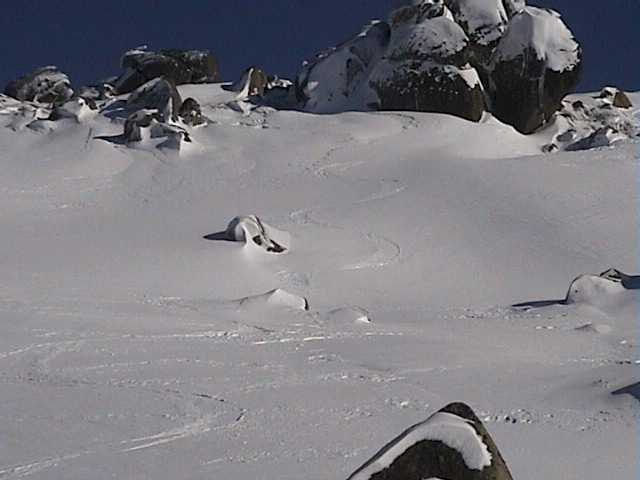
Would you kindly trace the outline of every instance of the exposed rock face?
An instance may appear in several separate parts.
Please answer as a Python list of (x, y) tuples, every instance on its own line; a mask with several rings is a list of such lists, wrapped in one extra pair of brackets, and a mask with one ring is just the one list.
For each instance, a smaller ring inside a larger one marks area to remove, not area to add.
[(164, 120), (177, 120), (178, 112), (182, 104), (181, 97), (174, 84), (165, 78), (155, 78), (137, 89), (132, 93), (127, 100), (127, 106), (130, 110), (151, 109), (156, 110), (162, 114)]
[(452, 114), (478, 122), (486, 109), (523, 133), (532, 133), (549, 122), (561, 106), (562, 98), (576, 86), (581, 72), (581, 49), (556, 12), (526, 6), (524, 0), (399, 0), (387, 22), (374, 22), (355, 37), (334, 48), (321, 53), (304, 67), (296, 79), (296, 96), (306, 110), (319, 113), (376, 108), (386, 110), (413, 110)]
[(368, 462), (348, 478), (351, 480), (415, 480), (436, 479), (463, 480), (512, 480), (512, 477), (499, 451), (488, 432), (469, 406), (456, 402), (444, 408), (422, 423), (412, 427), (388, 444)]
[(37, 70), (30, 74), (13, 81), (8, 84), (5, 90), (5, 94), (21, 101), (33, 101), (46, 104), (63, 104), (73, 96), (73, 91), (68, 76), (53, 66), (48, 66)]
[(220, 76), (217, 61), (210, 52), (204, 51), (163, 50), (159, 53), (149, 51), (141, 48), (126, 52), (121, 61), (122, 67), (126, 71), (115, 81), (115, 89), (118, 94), (129, 93), (149, 81), (159, 77), (163, 77), (171, 81), (176, 85), (191, 83), (202, 83), (220, 81)]
[(506, 32), (493, 54), (491, 67), (492, 97), (492, 111), (498, 119), (513, 126), (522, 133), (528, 134), (534, 132), (547, 123), (562, 105), (562, 99), (575, 88), (579, 80), (581, 71), (581, 49), (557, 13), (532, 7), (528, 7), (513, 17)]
[(206, 123), (206, 121), (202, 113), (200, 104), (196, 100), (192, 98), (187, 98), (182, 104), (179, 111), (178, 115), (181, 120), (187, 125), (193, 126), (197, 126)]
[(476, 71), (472, 68), (462, 69), (450, 65), (424, 64), (417, 68), (409, 62), (401, 65), (397, 65), (390, 76), (374, 77), (370, 80), (380, 99), (379, 110), (398, 110), (421, 111), (450, 114), (473, 121), (479, 121), (485, 110), (485, 98), (483, 89)]

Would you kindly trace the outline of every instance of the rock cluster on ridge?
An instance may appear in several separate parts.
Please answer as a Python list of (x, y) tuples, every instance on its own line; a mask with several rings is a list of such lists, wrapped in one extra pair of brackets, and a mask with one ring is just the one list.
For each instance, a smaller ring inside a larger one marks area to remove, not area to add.
[(149, 81), (159, 77), (163, 77), (171, 81), (176, 85), (198, 83), (216, 82), (221, 80), (217, 60), (209, 51), (189, 50), (163, 50), (158, 53), (150, 51), (142, 47), (126, 52), (121, 61), (121, 66), (125, 70), (115, 82), (115, 89), (118, 94), (129, 93)]
[(5, 94), (18, 100), (23, 101), (33, 101), (45, 104), (62, 104), (71, 99), (74, 93), (69, 77), (54, 66), (48, 66), (39, 69), (27, 75), (13, 81), (9, 83), (5, 89)]
[(533, 133), (551, 120), (554, 113), (560, 109), (562, 100), (578, 84), (583, 56), (580, 47), (558, 13), (551, 10), (525, 6), (524, 1), (506, 0), (408, 0), (399, 3), (386, 22), (374, 22), (353, 38), (336, 47), (321, 53), (303, 67), (296, 80), (296, 95), (306, 110), (317, 112), (333, 112), (350, 109), (410, 110), (451, 114), (478, 122), (486, 110), (525, 134)]

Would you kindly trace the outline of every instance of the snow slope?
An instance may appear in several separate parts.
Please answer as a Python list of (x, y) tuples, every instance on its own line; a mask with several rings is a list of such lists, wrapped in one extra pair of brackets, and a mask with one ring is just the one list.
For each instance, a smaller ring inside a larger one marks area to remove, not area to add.
[[(247, 113), (223, 106), (235, 96), (216, 85), (181, 86), (182, 98), (196, 97), (212, 124), (192, 131), (193, 145), (180, 152), (126, 147), (97, 138), (122, 134), (122, 125), (100, 115), (78, 123), (67, 118), (40, 130), (0, 128), (0, 192), (2, 235), (0, 242), (0, 479), (139, 478), (170, 479), (344, 479), (396, 435), (453, 400), (468, 402), (481, 416), (518, 480), (636, 478), (638, 402), (629, 395), (610, 395), (639, 381), (635, 317), (630, 311), (540, 302), (564, 297), (573, 278), (613, 267), (637, 273), (637, 142), (586, 152), (539, 155), (548, 138), (526, 137), (490, 118), (479, 125), (438, 114), (366, 113), (316, 115), (259, 108)], [(238, 242), (202, 238), (225, 230), (231, 218), (254, 214), (273, 228), (292, 234), (287, 255), (257, 254)]]

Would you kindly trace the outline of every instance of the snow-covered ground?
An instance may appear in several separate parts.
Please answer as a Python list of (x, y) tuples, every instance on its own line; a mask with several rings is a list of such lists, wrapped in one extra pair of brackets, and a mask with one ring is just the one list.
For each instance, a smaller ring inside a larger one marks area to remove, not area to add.
[[(636, 478), (638, 403), (630, 396), (610, 393), (640, 381), (636, 308), (621, 308), (615, 301), (512, 308), (511, 304), (563, 299), (574, 277), (613, 268), (637, 273), (638, 142), (587, 152), (540, 154), (549, 134), (526, 137), (490, 118), (478, 125), (445, 115), (410, 113), (352, 113), (316, 115), (259, 108), (247, 115), (216, 105), (233, 95), (215, 85), (180, 87), (183, 98), (194, 95), (213, 124), (192, 131), (193, 144), (179, 154), (147, 147), (131, 148), (98, 138), (122, 133), (122, 126), (100, 115), (79, 124), (68, 118), (38, 130), (0, 128), (0, 272), (0, 479), (159, 479), (344, 480), (396, 435), (452, 401), (467, 401), (485, 422), (517, 480)], [(275, 232), (291, 234), (289, 249), (279, 255), (222, 237), (230, 221), (240, 215), (255, 215)]]

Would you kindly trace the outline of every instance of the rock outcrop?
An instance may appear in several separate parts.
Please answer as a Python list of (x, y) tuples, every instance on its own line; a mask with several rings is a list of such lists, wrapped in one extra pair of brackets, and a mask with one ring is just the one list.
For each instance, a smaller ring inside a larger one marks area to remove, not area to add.
[(533, 7), (528, 7), (511, 19), (507, 30), (494, 51), (491, 61), (491, 84), (492, 111), (498, 119), (513, 126), (521, 132), (526, 134), (533, 133), (552, 119), (555, 112), (561, 108), (563, 98), (573, 90), (579, 81), (581, 72), (581, 49), (557, 13), (552, 11)]
[(628, 107), (631, 103), (628, 97), (624, 92), (612, 87), (606, 87), (595, 99), (583, 94), (576, 99), (571, 97), (563, 101), (561, 110), (554, 115), (555, 126), (558, 132), (554, 137), (552, 142), (544, 147), (545, 151), (551, 152), (560, 150), (577, 151), (610, 146), (618, 142), (636, 137), (639, 132), (638, 126), (632, 110)]
[(397, 3), (387, 22), (373, 22), (356, 36), (340, 45), (319, 54), (304, 66), (296, 80), (296, 96), (303, 109), (318, 113), (371, 109), (392, 110), (410, 110), (451, 114), (473, 121), (479, 121), (486, 110), (523, 133), (533, 133), (551, 121), (562, 105), (562, 100), (577, 84), (581, 71), (581, 49), (558, 14), (553, 11), (526, 6), (523, 0), (406, 0)]
[(384, 447), (370, 460), (353, 474), (347, 480), (414, 480), (437, 479), (464, 480), (512, 480), (511, 474), (497, 447), (485, 427), (468, 405), (454, 402), (436, 413), (424, 422), (411, 427)]
[(74, 93), (68, 76), (64, 73), (54, 66), (48, 66), (39, 69), (30, 74), (13, 81), (9, 83), (5, 89), (5, 94), (18, 100), (23, 101), (31, 101), (46, 104), (60, 105), (71, 99)]
[(125, 53), (121, 61), (121, 66), (125, 71), (115, 82), (115, 89), (118, 94), (129, 93), (149, 81), (162, 76), (176, 85), (191, 83), (203, 83), (220, 81), (220, 75), (217, 60), (209, 51), (189, 50), (163, 50), (158, 53), (149, 51), (144, 48), (138, 48)]
[(125, 122), (123, 138), (126, 144), (131, 144), (151, 140), (157, 140), (157, 148), (167, 148), (175, 150), (180, 150), (183, 142), (191, 143), (190, 135), (184, 128), (168, 123), (163, 115), (156, 110), (152, 110), (142, 109), (130, 115)]

